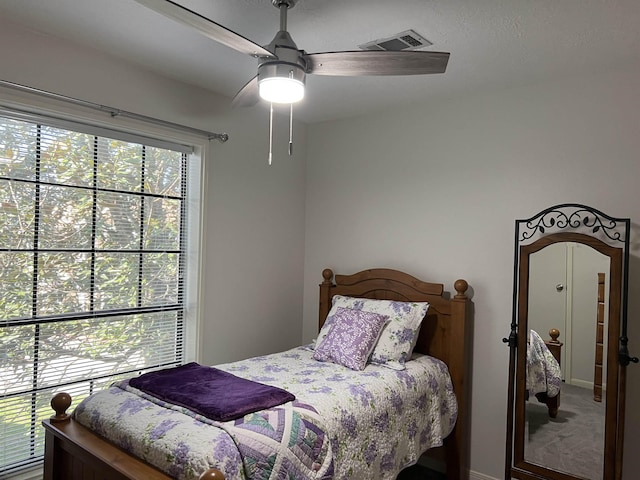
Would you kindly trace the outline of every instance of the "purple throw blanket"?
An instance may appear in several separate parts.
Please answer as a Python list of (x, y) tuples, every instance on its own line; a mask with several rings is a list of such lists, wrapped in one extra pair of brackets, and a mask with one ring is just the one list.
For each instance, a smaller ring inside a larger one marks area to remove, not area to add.
[(169, 403), (185, 407), (212, 420), (221, 421), (231, 421), (251, 413), (295, 400), (295, 396), (285, 390), (241, 378), (221, 370), (192, 362), (182, 366), (144, 374), (129, 381), (129, 385)]

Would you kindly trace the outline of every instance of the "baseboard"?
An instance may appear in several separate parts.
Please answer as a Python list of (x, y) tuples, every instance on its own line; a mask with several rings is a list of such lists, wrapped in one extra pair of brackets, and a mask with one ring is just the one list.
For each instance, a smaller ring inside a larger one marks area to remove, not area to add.
[(469, 474), (469, 480), (498, 480), (500, 479), (490, 476), (477, 472), (471, 471), (470, 469)]

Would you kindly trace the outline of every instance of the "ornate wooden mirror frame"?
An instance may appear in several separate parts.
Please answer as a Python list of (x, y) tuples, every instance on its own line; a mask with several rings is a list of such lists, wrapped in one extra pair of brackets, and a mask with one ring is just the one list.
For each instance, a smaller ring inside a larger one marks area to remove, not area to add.
[[(601, 310), (593, 326), (594, 336), (607, 338), (604, 349), (600, 349), (601, 375), (604, 385), (603, 398), (604, 423), (602, 473), (590, 474), (592, 479), (619, 480), (621, 475), (625, 398), (626, 366), (639, 360), (629, 355), (627, 333), (627, 311), (630, 219), (611, 217), (593, 208), (578, 204), (560, 204), (544, 210), (528, 219), (515, 220), (513, 311), (510, 336), (502, 340), (510, 347), (507, 427), (507, 442), (505, 468), (505, 480), (513, 478), (528, 480), (556, 479), (565, 480), (590, 478), (565, 467), (538, 460), (525, 453), (525, 437), (529, 438), (532, 410), (527, 410), (529, 396), (526, 385), (528, 344), (530, 336), (529, 313), (531, 288), (529, 282), (532, 269), (531, 259), (546, 247), (561, 244), (585, 246), (601, 257), (609, 270), (594, 278), (593, 288), (598, 290), (598, 297), (593, 299), (592, 311)], [(548, 406), (549, 422), (571, 422), (570, 413), (564, 414), (559, 394), (550, 398), (537, 398)], [(562, 347), (562, 333), (553, 328), (550, 332), (552, 339), (546, 342), (549, 352), (560, 362)], [(596, 348), (593, 399), (597, 402), (598, 352)], [(558, 293), (565, 286), (557, 284)], [(570, 388), (563, 383), (559, 389)]]

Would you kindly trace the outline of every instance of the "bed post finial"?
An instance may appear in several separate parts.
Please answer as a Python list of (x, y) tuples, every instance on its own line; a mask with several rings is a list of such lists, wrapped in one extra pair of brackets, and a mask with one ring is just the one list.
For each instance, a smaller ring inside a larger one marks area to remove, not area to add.
[(68, 421), (71, 416), (65, 412), (70, 406), (72, 402), (71, 396), (65, 392), (61, 392), (54, 395), (50, 402), (51, 406), (56, 413), (56, 414), (50, 417), (50, 421), (53, 423)]
[(199, 480), (224, 480), (225, 478), (223, 473), (217, 469), (213, 468), (211, 468), (201, 474), (199, 478)]
[(331, 269), (328, 268), (323, 270), (322, 274), (324, 281), (323, 279), (323, 284), (332, 284), (333, 272)]
[(457, 293), (456, 292), (455, 298), (466, 298), (466, 292), (468, 288), (468, 282), (463, 279), (459, 279), (454, 283), (454, 287)]

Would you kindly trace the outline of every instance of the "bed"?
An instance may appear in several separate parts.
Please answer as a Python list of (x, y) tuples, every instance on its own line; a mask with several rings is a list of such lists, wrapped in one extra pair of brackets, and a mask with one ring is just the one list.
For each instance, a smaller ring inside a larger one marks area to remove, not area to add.
[(560, 391), (562, 381), (560, 363), (562, 343), (558, 341), (559, 331), (551, 328), (549, 334), (552, 339), (545, 341), (535, 330), (531, 329), (527, 350), (527, 378), (526, 393), (528, 399), (532, 394), (541, 403), (546, 404), (550, 418), (557, 418), (560, 402)]
[[(410, 302), (428, 302), (429, 306), (415, 342), (414, 357), (405, 365), (413, 367), (432, 360), (435, 365), (441, 365), (440, 369), (448, 370), (456, 404), (455, 424), (446, 429), (447, 436), (442, 440), (443, 446), (438, 448), (438, 438), (428, 443), (434, 457), (445, 462), (448, 480), (468, 478), (468, 385), (470, 374), (471, 305), (466, 293), (468, 286), (466, 281), (460, 279), (454, 283), (455, 293), (452, 297), (445, 292), (442, 284), (428, 283), (402, 272), (389, 269), (370, 269), (351, 275), (334, 275), (331, 270), (325, 269), (320, 287), (319, 318), (320, 332), (338, 296)], [(165, 480), (175, 477), (170, 473), (164, 473), (113, 444), (84, 426), (66, 412), (71, 402), (69, 395), (59, 393), (51, 402), (56, 414), (43, 423), (46, 431), (45, 448), (45, 480), (64, 479), (126, 479)], [(299, 350), (284, 352), (285, 358), (308, 362), (309, 346), (302, 346)], [(222, 480), (226, 478), (220, 468), (207, 468), (200, 475), (201, 480)], [(248, 361), (222, 366), (233, 373), (241, 374)], [(395, 372), (391, 369), (367, 365), (366, 375), (377, 376), (379, 369)], [(353, 478), (367, 478), (368, 473), (353, 470), (348, 475)], [(423, 451), (416, 451), (413, 456), (406, 454), (407, 465), (413, 463)], [(306, 401), (305, 393), (294, 382), (286, 388), (293, 388)], [(402, 380), (408, 373), (408, 369), (391, 374)], [(375, 423), (391, 421), (388, 415), (370, 420)], [(342, 466), (338, 450), (338, 464), (331, 467), (339, 471)], [(366, 458), (366, 445), (362, 444), (360, 449)], [(328, 470), (324, 478), (330, 478), (332, 471)], [(394, 387), (389, 385), (386, 389), (393, 393)], [(364, 394), (355, 392), (356, 400)], [(326, 412), (327, 406), (317, 409)], [(332, 430), (328, 428), (327, 435), (331, 436)]]

